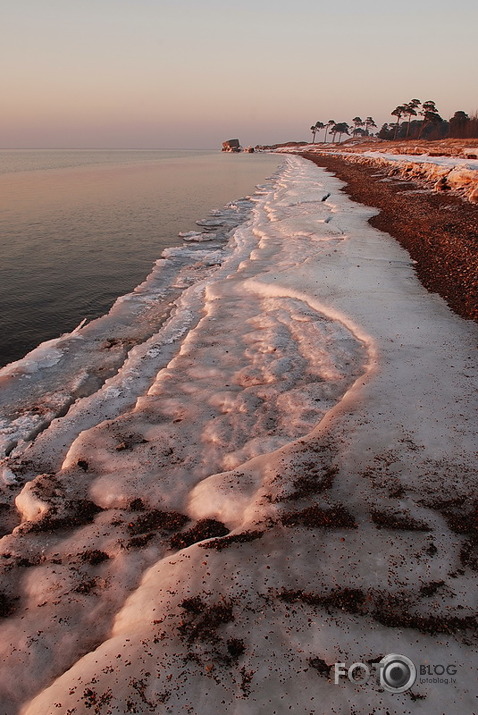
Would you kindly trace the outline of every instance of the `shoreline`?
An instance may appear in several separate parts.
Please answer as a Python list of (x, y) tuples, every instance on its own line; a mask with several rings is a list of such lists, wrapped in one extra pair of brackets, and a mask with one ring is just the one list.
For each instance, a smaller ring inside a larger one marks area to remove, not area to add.
[[(18, 479), (4, 482), (3, 518), (12, 522), (1, 543), (3, 573), (1, 643), (4, 670), (0, 680), (5, 715), (50, 715), (53, 708), (82, 713), (94, 706), (100, 713), (135, 711), (208, 713), (309, 712), (319, 700), (325, 713), (385, 711), (401, 715), (414, 700), (417, 714), (471, 710), (476, 609), (472, 597), (477, 555), (472, 502), (476, 490), (474, 408), (471, 384), (476, 372), (471, 356), (476, 340), (476, 325), (459, 318), (418, 282), (408, 253), (391, 237), (366, 223), (375, 210), (352, 202), (343, 190), (343, 182), (300, 156), (289, 157), (278, 176), (257, 195), (250, 219), (234, 230), (233, 251), (223, 263), (183, 292), (175, 316), (158, 330), (155, 340), (97, 394), (84, 398), (4, 463)], [(457, 668), (457, 685), (444, 689), (420, 681), (407, 693), (391, 693), (367, 683), (334, 682), (334, 663), (378, 663), (389, 653), (405, 653), (415, 664), (448, 663)], [(133, 405), (120, 404), (131, 381), (144, 380)], [(151, 380), (143, 379), (150, 361), (161, 361)]]
[(344, 192), (355, 202), (377, 208), (380, 212), (368, 219), (371, 226), (392, 236), (408, 251), (415, 264), (416, 272), (421, 283), (428, 291), (439, 294), (453, 311), (464, 319), (478, 320), (478, 232), (476, 228), (478, 219), (478, 207), (456, 196), (428, 191), (420, 191), (421, 185), (415, 181), (408, 181), (401, 178), (394, 180), (387, 179), (387, 171), (376, 167), (353, 163), (342, 157), (300, 151), (301, 156), (326, 169), (345, 182)]
[[(209, 217), (210, 213), (251, 194), (282, 161), (281, 157), (266, 155), (231, 159), (217, 152), (156, 152), (124, 156), (113, 152), (88, 152), (79, 156), (60, 150), (53, 153), (19, 155), (15, 152), (3, 160), (0, 169), (0, 208), (3, 217), (1, 238), (2, 264), (0, 272), (0, 368), (20, 360), (42, 343), (72, 331), (85, 317), (91, 322), (107, 314), (117, 299), (134, 291), (152, 272), (164, 249), (188, 245), (178, 233), (200, 230), (197, 222)], [(37, 260), (30, 258), (38, 252)]]

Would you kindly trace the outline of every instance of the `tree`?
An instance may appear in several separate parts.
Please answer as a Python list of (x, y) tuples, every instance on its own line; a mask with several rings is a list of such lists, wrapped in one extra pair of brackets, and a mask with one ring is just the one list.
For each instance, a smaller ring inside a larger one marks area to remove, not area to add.
[(439, 114), (435, 105), (434, 101), (429, 100), (423, 103), (422, 108), (419, 113), (423, 118), (423, 120), (419, 135), (419, 140), (421, 138), (425, 130), (427, 130), (430, 125), (437, 125), (444, 121)]
[(315, 143), (315, 139), (316, 133), (325, 127), (324, 123), (320, 122), (322, 121), (317, 121), (314, 125), (310, 127), (311, 132), (312, 130), (313, 138), (313, 142), (311, 143)]
[(409, 135), (411, 118), (413, 116), (417, 116), (417, 109), (420, 104), (421, 103), (419, 99), (411, 99), (408, 103), (404, 104), (404, 116), (408, 116), (408, 120), (406, 134), (407, 139)]
[(397, 137), (400, 126), (400, 121), (401, 117), (405, 114), (406, 110), (406, 109), (405, 105), (398, 105), (391, 113), (392, 116), (396, 116), (397, 117), (397, 121), (395, 127), (395, 132), (394, 139), (398, 138)]
[(348, 123), (343, 122), (339, 124), (339, 143), (341, 140), (342, 133), (349, 135), (349, 131), (350, 127)]
[(329, 120), (325, 126), (325, 130), (324, 143), (326, 143), (328, 129), (336, 124), (335, 120)]
[(320, 121), (317, 121), (315, 125), (317, 131), (324, 129), (325, 125), (325, 124)]
[(393, 125), (386, 123), (384, 123), (378, 133), (378, 137), (382, 139), (387, 139), (387, 140), (392, 138), (391, 129)]
[(360, 128), (364, 126), (365, 122), (358, 116), (354, 118), (353, 117), (352, 121), (354, 124), (354, 128), (351, 132), (355, 135), (360, 133)]
[(337, 123), (333, 125), (331, 131), (333, 135), (333, 141), (335, 141), (335, 137), (338, 132), (339, 135), (339, 142), (340, 144), (341, 137), (344, 133), (348, 135), (349, 133), (349, 128), (350, 128), (348, 124), (344, 122), (340, 122), (342, 123)]
[(365, 121), (364, 120), (365, 131), (368, 136), (369, 133), (369, 128), (373, 127), (376, 128), (378, 127), (371, 116), (367, 117)]
[(449, 121), (450, 129), (449, 136), (455, 138), (465, 138), (467, 135), (467, 129), (470, 123), (470, 118), (466, 112), (462, 111), (456, 111)]

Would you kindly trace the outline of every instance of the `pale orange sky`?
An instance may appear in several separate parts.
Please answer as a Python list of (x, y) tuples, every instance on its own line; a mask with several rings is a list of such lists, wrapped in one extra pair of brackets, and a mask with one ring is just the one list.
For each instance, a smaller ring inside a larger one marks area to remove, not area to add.
[(215, 0), (90, 0), (67, 2), (62, 0), (2, 0), (1, 35), (2, 71), (0, 82), (3, 109), (0, 115), (0, 147), (154, 147), (215, 148), (226, 138), (239, 137), (243, 145), (310, 138), (309, 125), (330, 119), (351, 123), (352, 117), (372, 115), (378, 125), (394, 119), (389, 115), (396, 105), (414, 98), (434, 100), (446, 120), (455, 110), (476, 111), (476, 29), (478, 25), (478, 4), (473, 0), (457, 0), (453, 5), (443, 0), (403, 0), (399, 3), (378, 5), (375, 0), (329, 2), (298, 0), (292, 4), (275, 0), (244, 0), (240, 3)]

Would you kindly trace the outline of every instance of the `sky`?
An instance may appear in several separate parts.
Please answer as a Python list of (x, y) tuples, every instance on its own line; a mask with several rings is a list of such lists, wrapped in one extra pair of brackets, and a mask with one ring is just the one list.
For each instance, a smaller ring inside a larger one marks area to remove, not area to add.
[(478, 24), (477, 0), (401, 0), (396, 3), (374, 0), (326, 0), (240, 0), (0, 0), (0, 97), (0, 148), (218, 148), (225, 139), (238, 138), (244, 146), (312, 138), (309, 127), (317, 121), (351, 121), (354, 116), (372, 116), (378, 125), (393, 120), (389, 112), (409, 99), (434, 100), (442, 117), (448, 119), (457, 109), (472, 113), (478, 110), (476, 31)]

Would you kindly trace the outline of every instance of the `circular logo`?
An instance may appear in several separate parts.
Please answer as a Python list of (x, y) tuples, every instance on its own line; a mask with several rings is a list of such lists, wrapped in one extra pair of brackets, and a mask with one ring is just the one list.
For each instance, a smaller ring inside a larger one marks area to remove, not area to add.
[(389, 654), (382, 659), (379, 664), (380, 670), (380, 684), (387, 691), (395, 693), (402, 693), (412, 687), (415, 682), (417, 674), (415, 665), (408, 657), (397, 654)]

